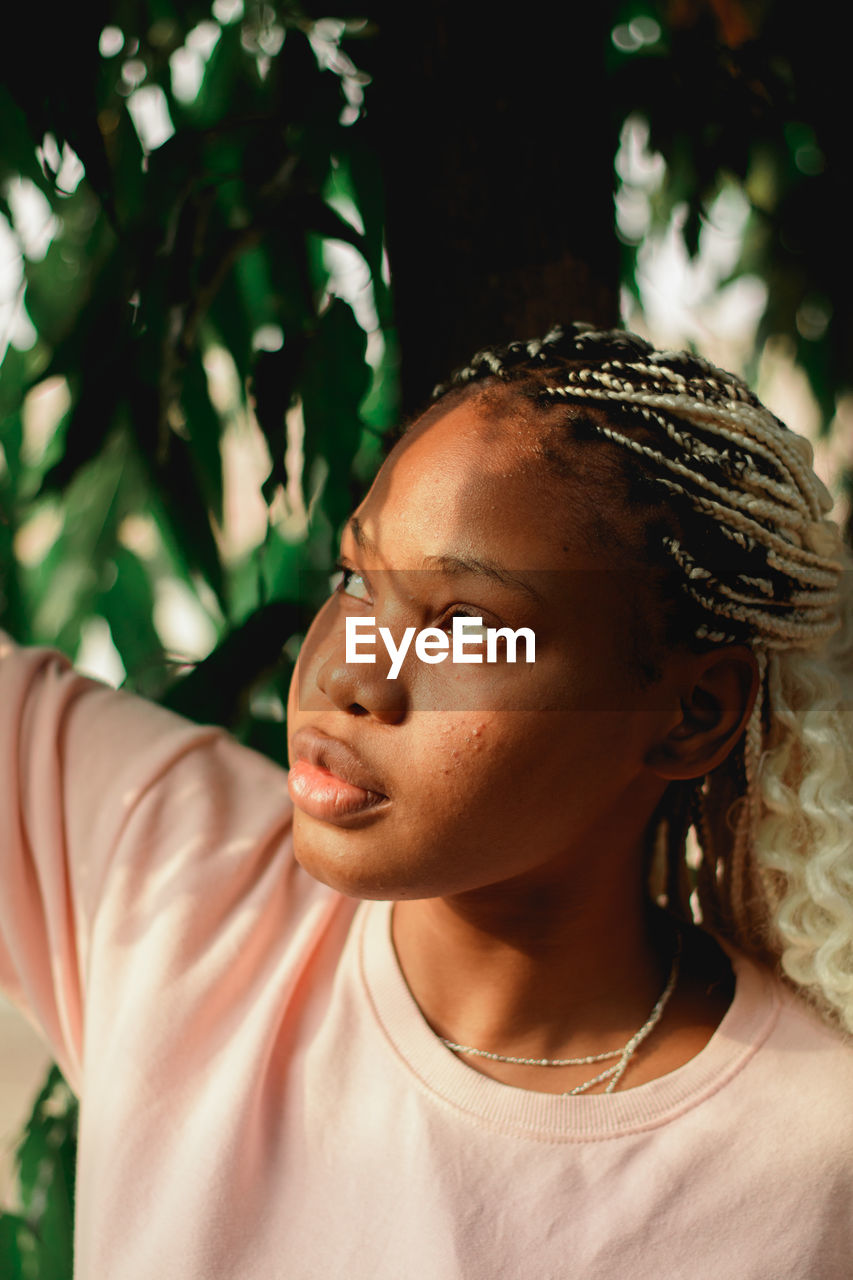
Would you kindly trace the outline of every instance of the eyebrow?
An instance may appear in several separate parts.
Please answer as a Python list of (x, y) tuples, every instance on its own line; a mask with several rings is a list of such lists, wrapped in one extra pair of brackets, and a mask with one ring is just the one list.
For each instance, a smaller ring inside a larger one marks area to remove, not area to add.
[[(511, 572), (492, 562), (473, 557), (450, 554), (424, 557), (423, 563), (425, 567), (437, 570), (449, 575), (460, 576), (467, 574), (484, 576), (508, 588), (525, 592), (540, 604), (544, 603), (542, 596), (526, 579)], [(357, 516), (352, 516), (348, 523), (354, 539), (359, 549), (369, 554), (376, 554), (378, 549), (366, 533), (361, 522)]]

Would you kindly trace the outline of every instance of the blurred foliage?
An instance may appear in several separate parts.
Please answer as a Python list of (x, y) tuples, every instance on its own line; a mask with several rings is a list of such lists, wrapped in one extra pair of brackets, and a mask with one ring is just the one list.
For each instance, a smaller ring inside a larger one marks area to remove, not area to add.
[[(621, 116), (636, 112), (649, 122), (651, 148), (665, 157), (667, 173), (653, 201), (653, 228), (662, 229), (679, 205), (687, 210), (683, 230), (688, 251), (695, 256), (712, 204), (726, 183), (734, 182), (748, 199), (751, 212), (740, 255), (730, 278), (751, 272), (767, 283), (768, 301), (757, 333), (757, 349), (769, 336), (784, 335), (793, 340), (795, 361), (806, 371), (827, 429), (836, 407), (836, 396), (853, 385), (853, 297), (850, 292), (849, 201), (853, 178), (846, 95), (848, 48), (838, 9), (819, 0), (806, 9), (790, 0), (630, 0), (622, 5), (611, 42), (610, 75)], [(641, 241), (626, 245), (623, 281), (636, 291), (635, 263)]]
[(5, 1280), (70, 1280), (72, 1249), (77, 1113), (74, 1100), (57, 1067), (52, 1067), (36, 1101), (17, 1152), (19, 1212), (0, 1215), (0, 1275)]
[[(202, 721), (222, 723), (247, 743), (284, 761), (283, 707), (298, 639), (323, 595), (338, 529), (381, 456), (382, 434), (397, 414), (387, 284), (383, 271), (382, 193), (377, 165), (363, 135), (361, 100), (369, 77), (358, 71), (358, 47), (374, 34), (365, 20), (328, 18), (291, 3), (171, 3), (167, 0), (97, 0), (92, 5), (22, 12), (22, 26), (5, 43), (0, 89), (0, 251), (20, 263), (20, 281), (0, 312), (0, 622), (22, 642), (50, 643), (79, 658), (97, 625), (113, 644), (126, 673), (126, 684)], [(17, 1155), (20, 1209), (0, 1216), (0, 1273), (4, 1277), (70, 1278), (75, 1105), (54, 1069), (38, 1100)], [(176, 599), (193, 643), (174, 641)]]
[[(0, 154), (0, 206), (25, 256), (17, 306), (34, 328), (34, 342), (9, 346), (2, 365), (0, 415), (3, 584), (2, 621), (21, 641), (50, 642), (76, 657), (92, 617), (105, 619), (131, 686), (220, 721), (251, 743), (257, 726), (249, 703), (259, 680), (287, 685), (283, 645), (303, 627), (315, 604), (301, 571), (329, 564), (331, 541), (380, 454), (380, 436), (396, 410), (387, 363), (366, 361), (367, 336), (330, 272), (328, 246), (335, 241), (360, 255), (375, 330), (388, 320), (388, 295), (382, 272), (381, 193), (377, 168), (359, 134), (363, 80), (346, 47), (372, 34), (364, 21), (314, 18), (293, 4), (219, 4), (220, 23), (203, 4), (116, 2), (54, 16), (36, 45), (38, 68), (24, 47), (6, 69), (0, 100), (6, 130)], [(185, 606), (201, 617), (213, 650), (182, 686), (169, 687), (182, 659), (207, 655), (175, 653), (156, 624), (156, 604), (165, 579), (179, 582)], [(222, 459), (240, 446), (267, 449), (267, 473), (229, 494)], [(287, 469), (288, 410), (304, 423), (304, 459)], [(236, 548), (228, 527), (241, 520), (240, 503), (254, 504), (254, 536)], [(33, 206), (52, 229), (46, 251), (31, 248)], [(36, 420), (64, 399), (58, 421), (40, 429)], [(310, 527), (299, 507), (312, 504)], [(258, 527), (258, 501), (268, 516)]]

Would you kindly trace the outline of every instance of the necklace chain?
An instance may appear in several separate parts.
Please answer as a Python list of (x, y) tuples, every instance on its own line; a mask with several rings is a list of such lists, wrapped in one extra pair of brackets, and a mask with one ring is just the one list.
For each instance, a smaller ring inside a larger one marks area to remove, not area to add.
[(480, 1057), (507, 1064), (547, 1067), (557, 1067), (591, 1065), (610, 1060), (617, 1059), (613, 1064), (588, 1080), (568, 1091), (562, 1096), (570, 1096), (583, 1093), (597, 1084), (608, 1080), (604, 1093), (613, 1092), (639, 1048), (658, 1023), (677, 983), (680, 965), (681, 949), (681, 934), (677, 938), (668, 980), (664, 989), (643, 1026), (634, 1034), (622, 1048), (581, 1057), (556, 1059), (523, 1057), (501, 1054), (460, 1044), (440, 1036), (441, 1042), (449, 1049), (456, 1053)]

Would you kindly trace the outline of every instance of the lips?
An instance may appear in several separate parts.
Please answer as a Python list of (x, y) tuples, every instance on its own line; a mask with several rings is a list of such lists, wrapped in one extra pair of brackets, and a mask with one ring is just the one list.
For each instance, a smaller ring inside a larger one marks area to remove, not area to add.
[(389, 803), (384, 784), (345, 743), (313, 729), (307, 728), (296, 731), (291, 742), (291, 767), (288, 780), (291, 797), (296, 807), (310, 816), (326, 821), (336, 822), (361, 815)]

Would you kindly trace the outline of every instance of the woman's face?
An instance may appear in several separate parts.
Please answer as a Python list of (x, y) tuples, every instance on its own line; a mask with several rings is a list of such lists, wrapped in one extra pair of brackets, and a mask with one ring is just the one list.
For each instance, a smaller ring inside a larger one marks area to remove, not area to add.
[[(547, 888), (607, 858), (640, 858), (643, 830), (666, 784), (645, 764), (650, 745), (670, 726), (678, 704), (666, 677), (644, 688), (632, 658), (643, 583), (601, 535), (602, 514), (595, 504), (603, 491), (591, 471), (572, 480), (554, 475), (538, 454), (543, 429), (521, 413), (511, 425), (468, 400), (427, 416), (397, 445), (343, 535), (341, 584), (318, 614), (305, 640), (290, 691), (288, 719), (296, 857), (312, 875), (350, 896), (387, 899), (445, 897), (523, 880)], [(455, 615), (481, 616), (485, 626), (533, 629), (536, 660), (525, 663), (523, 642), (513, 665), (499, 646), (496, 664), (424, 663), (411, 646), (396, 678), (388, 679), (391, 660), (377, 635), (374, 663), (345, 662), (346, 619), (374, 618), (399, 643), (405, 628), (450, 630)]]

